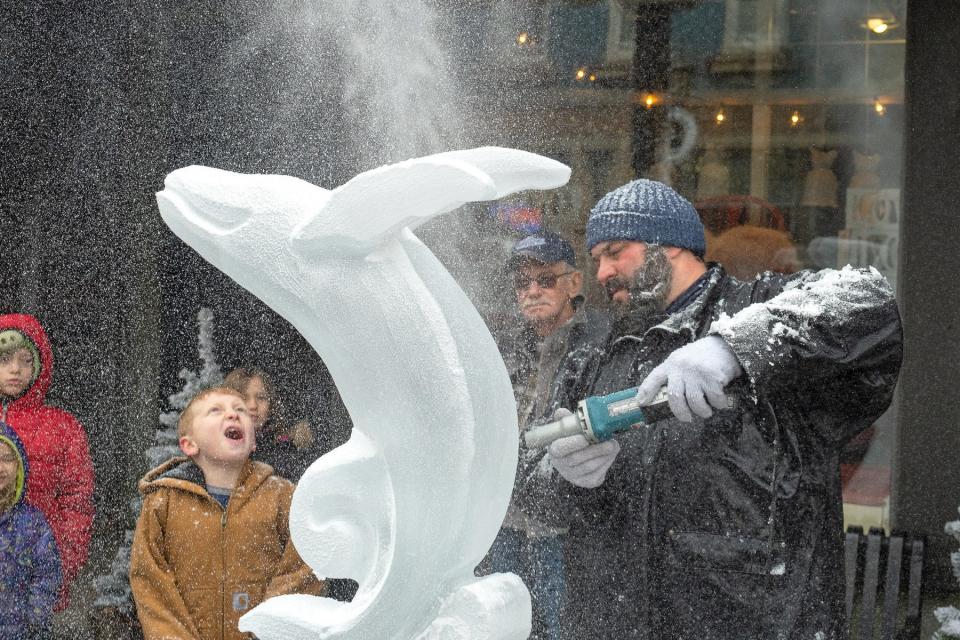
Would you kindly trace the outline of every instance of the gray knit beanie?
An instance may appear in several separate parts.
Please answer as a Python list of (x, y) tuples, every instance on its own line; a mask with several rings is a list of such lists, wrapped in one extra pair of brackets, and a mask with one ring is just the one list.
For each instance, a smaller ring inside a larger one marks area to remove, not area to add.
[(671, 188), (659, 182), (639, 178), (604, 195), (591, 211), (587, 224), (586, 238), (588, 251), (600, 242), (620, 240), (629, 240), (688, 249), (702, 258), (705, 252), (705, 238), (703, 225), (693, 205)]

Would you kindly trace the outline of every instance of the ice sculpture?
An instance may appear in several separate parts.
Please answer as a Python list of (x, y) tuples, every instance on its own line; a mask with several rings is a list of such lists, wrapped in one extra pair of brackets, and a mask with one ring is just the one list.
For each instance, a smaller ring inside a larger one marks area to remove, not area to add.
[(240, 626), (263, 640), (321, 638), (389, 639), (434, 638), (526, 638), (530, 629), (530, 600), (523, 583), (510, 573), (475, 579), (472, 571), (493, 541), (506, 510), (515, 473), (518, 431), (510, 382), (494, 342), (474, 307), (439, 261), (410, 231), (418, 225), (466, 202), (492, 200), (520, 190), (555, 188), (568, 181), (570, 169), (557, 161), (518, 150), (487, 147), (426, 156), (364, 172), (331, 192), (290, 176), (238, 174), (197, 165), (171, 172), (157, 198), (164, 221), (201, 255), (289, 320), (320, 354), (333, 376), (355, 424), (350, 441), (316, 461), (300, 480), (291, 508), (290, 527), (297, 550), (319, 576), (352, 577), (361, 585), (351, 604), (299, 594), (269, 599), (241, 618)]

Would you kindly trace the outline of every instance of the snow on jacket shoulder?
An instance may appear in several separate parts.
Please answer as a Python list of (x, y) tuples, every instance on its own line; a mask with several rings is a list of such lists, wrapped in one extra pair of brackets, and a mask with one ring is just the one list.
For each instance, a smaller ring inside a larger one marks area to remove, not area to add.
[(170, 638), (197, 640), (238, 640), (248, 637), (237, 629), (238, 617), (267, 598), (287, 593), (321, 594), (325, 587), (299, 557), (290, 540), (288, 525), (290, 503), (294, 487), (290, 482), (274, 475), (271, 466), (252, 461), (247, 463), (225, 509), (205, 491), (202, 471), (187, 458), (177, 457), (149, 472), (138, 484), (144, 500), (135, 533), (131, 555), (130, 582), (146, 640)]
[(24, 484), (29, 475), (29, 465), (22, 444), (12, 430), (0, 421), (0, 441), (12, 447), (19, 460), (23, 471), (16, 480), (14, 504), (0, 513), (0, 615), (0, 638), (7, 640), (24, 640), (40, 636), (46, 627), (61, 585), (61, 568), (52, 532), (40, 511), (24, 502)]
[(769, 274), (748, 284), (741, 292), (749, 291), (751, 304), (735, 300), (730, 316), (723, 314), (710, 326), (710, 333), (718, 334), (732, 347), (749, 379), (759, 393), (772, 397), (801, 395), (811, 410), (817, 412), (834, 429), (820, 434), (835, 444), (842, 444), (877, 418), (890, 403), (902, 358), (902, 331), (893, 291), (886, 279), (874, 268), (858, 269), (847, 266), (840, 270), (804, 271), (788, 276)]
[(94, 510), (92, 496), (94, 488), (93, 469), (85, 431), (75, 417), (66, 411), (44, 404), (53, 377), (53, 355), (48, 337), (36, 317), (24, 314), (0, 315), (0, 331), (15, 329), (33, 341), (40, 354), (41, 370), (37, 378), (25, 393), (4, 407), (2, 419), (16, 431), (24, 445), (32, 470), (27, 488), (27, 502), (40, 510), (52, 528), (62, 563), (64, 581), (57, 609), (62, 609), (68, 602), (69, 586), (87, 559)]

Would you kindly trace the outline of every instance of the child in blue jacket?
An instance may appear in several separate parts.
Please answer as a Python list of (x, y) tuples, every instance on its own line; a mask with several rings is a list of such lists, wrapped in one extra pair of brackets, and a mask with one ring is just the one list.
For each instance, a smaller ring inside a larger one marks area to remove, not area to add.
[(14, 431), (4, 423), (0, 421), (0, 594), (0, 640), (35, 640), (46, 636), (52, 610), (57, 599), (62, 577), (59, 557), (52, 532), (40, 511), (24, 502), (28, 465), (23, 446)]

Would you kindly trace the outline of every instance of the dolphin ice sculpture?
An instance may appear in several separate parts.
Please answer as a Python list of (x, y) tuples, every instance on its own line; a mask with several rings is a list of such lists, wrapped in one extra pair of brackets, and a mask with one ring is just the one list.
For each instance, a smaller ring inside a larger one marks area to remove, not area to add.
[(477, 580), (472, 573), (496, 535), (509, 502), (516, 465), (518, 429), (510, 381), (493, 340), (472, 304), (436, 257), (410, 231), (419, 224), (470, 201), (493, 200), (520, 190), (556, 188), (569, 180), (570, 168), (548, 158), (517, 150), (489, 147), (437, 154), (371, 170), (330, 191), (290, 176), (238, 174), (197, 165), (171, 172), (157, 198), (162, 218), (181, 239), (292, 323), (324, 359), (355, 423), (350, 441), (316, 461), (301, 478), (291, 506), (290, 530), (296, 548), (318, 576), (353, 577), (361, 586), (350, 604), (302, 594), (269, 599), (241, 617), (240, 629), (254, 632), (261, 640), (321, 638), (367, 639), (526, 639), (530, 629), (530, 596), (516, 575), (502, 573)]

